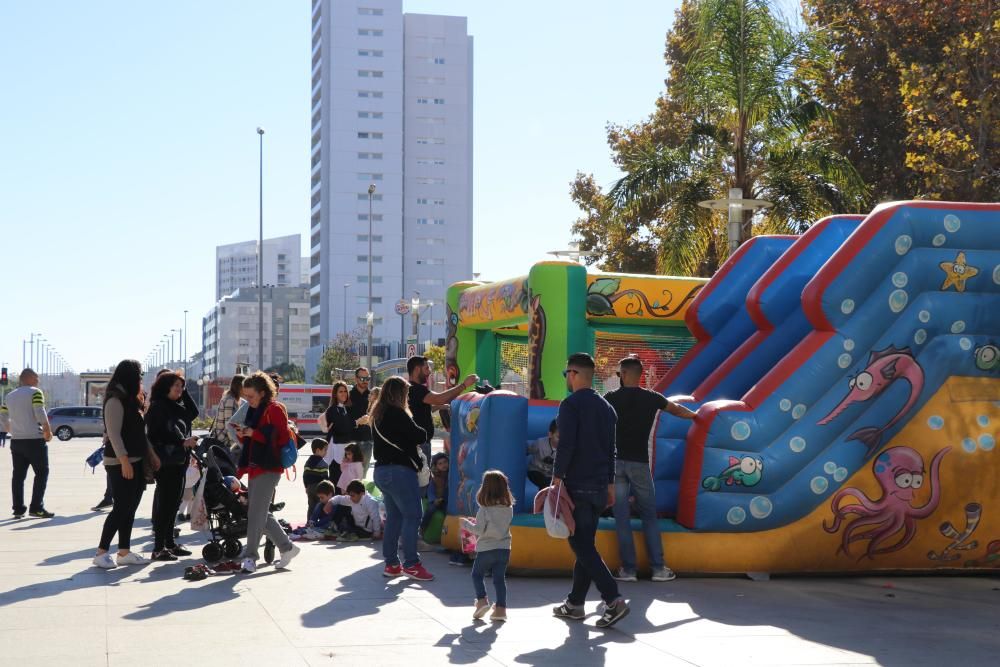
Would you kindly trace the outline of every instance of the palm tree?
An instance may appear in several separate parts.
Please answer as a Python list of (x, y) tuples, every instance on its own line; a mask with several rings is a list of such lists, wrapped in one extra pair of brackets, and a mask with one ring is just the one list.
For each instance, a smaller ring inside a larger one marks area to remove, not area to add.
[(727, 240), (723, 219), (697, 206), (697, 201), (726, 196), (729, 188), (741, 188), (746, 198), (765, 199), (775, 204), (766, 214), (753, 217), (745, 212), (740, 243), (754, 232), (798, 232), (826, 213), (859, 210), (866, 188), (851, 164), (835, 152), (820, 130), (826, 112), (795, 75), (806, 65), (823, 67), (817, 33), (797, 33), (776, 16), (767, 0), (704, 0), (686, 5), (694, 14), (681, 38), (688, 61), (678, 68), (667, 94), (677, 100), (690, 120), (681, 139), (671, 143), (639, 142), (619, 156), (624, 175), (609, 192), (618, 216), (630, 217), (653, 211), (662, 223), (656, 226), (660, 239), (660, 271), (709, 275), (727, 254)]

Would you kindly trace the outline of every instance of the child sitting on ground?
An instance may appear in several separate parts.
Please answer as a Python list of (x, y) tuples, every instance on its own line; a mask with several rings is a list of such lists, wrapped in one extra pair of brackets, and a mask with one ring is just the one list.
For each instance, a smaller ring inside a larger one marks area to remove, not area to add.
[(327, 441), (321, 438), (315, 438), (310, 442), (312, 454), (307, 460), (303, 470), (303, 481), (307, 495), (307, 520), (311, 518), (314, 510), (319, 501), (316, 490), (319, 483), (328, 479), (328, 467), (323, 458), (327, 455), (328, 445)]
[(346, 495), (338, 495), (331, 498), (327, 503), (327, 510), (332, 514), (334, 524), (339, 532), (338, 539), (344, 541), (356, 541), (361, 538), (377, 538), (381, 536), (382, 525), (378, 501), (368, 494), (362, 481), (356, 478), (346, 485)]
[(548, 435), (529, 444), (526, 452), (531, 455), (527, 470), (527, 477), (539, 490), (548, 487), (551, 483), (555, 455), (559, 438), (557, 420), (552, 420), (549, 426)]
[(449, 457), (446, 453), (440, 452), (433, 455), (430, 466), (431, 472), (431, 481), (427, 488), (427, 507), (421, 520), (420, 529), (422, 535), (429, 525), (434, 515), (438, 511), (447, 512)]
[(344, 454), (340, 464), (341, 474), (336, 485), (339, 494), (345, 493), (347, 486), (352, 480), (364, 478), (364, 470), (363, 455), (360, 446), (354, 443), (344, 446)]
[(505, 621), (507, 604), (505, 574), (509, 562), (512, 536), (510, 530), (513, 514), (514, 499), (506, 475), (498, 470), (489, 470), (484, 473), (481, 487), (478, 491), (476, 499), (480, 507), (474, 521), (463, 519), (466, 525), (477, 537), (477, 555), (471, 572), (476, 598), (473, 619), (481, 619), (490, 607), (484, 583), (484, 575), (491, 570), (496, 596), (496, 602), (490, 617), (490, 621)]
[(330, 502), (332, 498), (336, 497), (334, 484), (328, 480), (322, 480), (316, 486), (314, 491), (318, 501), (311, 514), (306, 527), (293, 532), (303, 536), (308, 539), (321, 539), (326, 536), (326, 532), (333, 526), (334, 517), (333, 506)]

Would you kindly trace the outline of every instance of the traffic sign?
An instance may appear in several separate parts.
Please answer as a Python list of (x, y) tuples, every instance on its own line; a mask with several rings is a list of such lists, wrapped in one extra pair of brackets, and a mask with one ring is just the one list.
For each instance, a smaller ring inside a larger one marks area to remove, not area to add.
[(417, 345), (414, 343), (408, 343), (406, 347), (406, 358), (412, 357), (417, 355)]
[(409, 314), (411, 311), (411, 307), (410, 302), (402, 299), (395, 303), (395, 312), (402, 316)]

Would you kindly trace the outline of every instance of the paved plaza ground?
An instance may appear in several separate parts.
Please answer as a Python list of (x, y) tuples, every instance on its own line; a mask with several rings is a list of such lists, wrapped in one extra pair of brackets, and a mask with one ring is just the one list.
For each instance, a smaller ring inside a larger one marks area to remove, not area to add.
[[(425, 563), (438, 579), (429, 583), (383, 579), (379, 543), (308, 543), (287, 572), (264, 567), (253, 575), (224, 575), (191, 584), (181, 578), (184, 567), (199, 559), (101, 571), (90, 564), (104, 515), (88, 510), (103, 493), (104, 477), (84, 469), (84, 458), (100, 444), (93, 438), (50, 444), (52, 470), (45, 504), (59, 516), (51, 520), (0, 520), (0, 665), (51, 665), (378, 665), (498, 664), (511, 665), (997, 665), (1000, 648), (1000, 577), (957, 577), (782, 578), (760, 583), (741, 578), (682, 578), (667, 584), (623, 584), (633, 613), (611, 630), (596, 629), (596, 595), (588, 606), (591, 616), (582, 624), (553, 619), (550, 610), (568, 591), (569, 578), (509, 578), (510, 620), (502, 625), (471, 621), (472, 590), (468, 568), (448, 567), (445, 554), (426, 553)], [(278, 495), (289, 504), (282, 517), (298, 521), (304, 513), (305, 499), (300, 482), (281, 482)], [(134, 546), (149, 555), (151, 487), (140, 506)], [(0, 449), (0, 495), (8, 518), (11, 457)], [(200, 536), (185, 531), (181, 541), (200, 552)]]

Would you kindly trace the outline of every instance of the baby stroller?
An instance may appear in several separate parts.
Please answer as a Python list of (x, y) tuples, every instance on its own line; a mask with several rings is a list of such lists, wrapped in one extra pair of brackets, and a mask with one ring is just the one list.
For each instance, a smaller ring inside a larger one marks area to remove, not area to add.
[[(202, 557), (209, 562), (217, 562), (227, 558), (236, 558), (244, 548), (239, 538), (245, 538), (247, 533), (247, 509), (222, 478), (236, 475), (236, 467), (227, 449), (220, 441), (210, 438), (204, 438), (194, 452), (202, 471), (201, 477), (195, 488), (196, 493), (199, 485), (204, 484), (203, 495), (206, 507), (210, 536), (210, 541), (202, 548)], [(275, 556), (275, 544), (266, 537), (263, 555), (265, 562), (271, 563)]]

